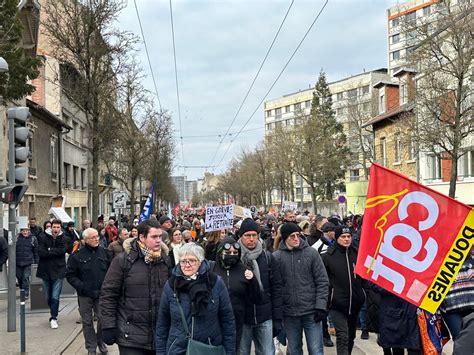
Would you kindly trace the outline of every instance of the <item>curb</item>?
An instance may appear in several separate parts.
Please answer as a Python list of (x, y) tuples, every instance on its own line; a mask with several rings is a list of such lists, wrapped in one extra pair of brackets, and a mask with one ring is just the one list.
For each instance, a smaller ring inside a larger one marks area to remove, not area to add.
[(78, 325), (70, 335), (66, 338), (64, 342), (59, 345), (54, 354), (58, 354), (62, 355), (71, 345), (82, 332), (82, 325)]

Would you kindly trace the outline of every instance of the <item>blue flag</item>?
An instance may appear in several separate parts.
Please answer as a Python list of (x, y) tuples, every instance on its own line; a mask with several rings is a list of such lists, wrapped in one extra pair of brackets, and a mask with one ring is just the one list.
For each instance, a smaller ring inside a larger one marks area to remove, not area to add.
[(142, 211), (139, 218), (139, 223), (149, 219), (151, 215), (154, 191), (154, 186), (155, 185), (151, 184), (150, 191)]

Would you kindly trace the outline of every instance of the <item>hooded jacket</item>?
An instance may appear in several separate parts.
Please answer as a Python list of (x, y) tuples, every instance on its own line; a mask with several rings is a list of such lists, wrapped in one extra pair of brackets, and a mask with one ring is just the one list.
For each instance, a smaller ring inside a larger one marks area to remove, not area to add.
[[(160, 257), (152, 263), (146, 264), (136, 238), (128, 238), (124, 243), (124, 252), (113, 259), (103, 283), (99, 302), (103, 329), (116, 329), (116, 343), (121, 346), (150, 350), (154, 350), (155, 330), (156, 320), (162, 292), (170, 271), (170, 261), (163, 249)], [(161, 243), (162, 249), (165, 244)]]
[(42, 233), (38, 239), (38, 251), (39, 259), (37, 273), (37, 277), (50, 280), (61, 279), (65, 278), (66, 270), (66, 266), (65, 255), (67, 250), (68, 242), (61, 231), (57, 237), (54, 239), (51, 233), (51, 229), (48, 229)]
[(207, 344), (218, 345), (223, 345), (227, 354), (235, 355), (235, 339), (236, 335), (234, 317), (231, 302), (223, 280), (209, 270), (209, 263), (204, 259), (199, 269), (199, 273), (207, 275), (207, 283), (210, 295), (210, 301), (204, 316), (191, 317), (191, 300), (188, 293), (176, 293), (175, 284), (176, 279), (185, 277), (179, 266), (174, 267), (172, 276), (166, 283), (161, 299), (156, 330), (156, 353), (161, 355), (168, 354), (185, 354), (188, 341), (185, 333), (176, 297), (179, 297), (179, 301), (183, 311), (189, 330), (193, 329), (193, 339)]
[(353, 247), (346, 248), (336, 243), (332, 245), (322, 257), (328, 275), (330, 286), (329, 309), (333, 309), (348, 315), (353, 314), (357, 314), (360, 310), (365, 301), (365, 293), (362, 287), (362, 279), (355, 274), (354, 270), (357, 259), (357, 252)]
[(301, 316), (314, 313), (316, 309), (326, 310), (327, 305), (329, 284), (326, 270), (320, 256), (316, 250), (310, 246), (306, 240), (300, 238), (300, 243), (298, 247), (289, 250), (283, 240), (280, 242), (279, 249), (273, 254), (279, 265), (282, 279), (283, 311), (283, 316)]
[(6, 240), (1, 234), (0, 236), (0, 271), (2, 271), (3, 265), (4, 264), (5, 264), (8, 258), (8, 245)]

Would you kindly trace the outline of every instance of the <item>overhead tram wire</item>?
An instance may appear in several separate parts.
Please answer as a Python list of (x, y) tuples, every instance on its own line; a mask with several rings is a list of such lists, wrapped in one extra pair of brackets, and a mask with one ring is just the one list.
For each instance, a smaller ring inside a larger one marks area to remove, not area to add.
[(182, 154), (183, 170), (185, 176), (185, 165), (186, 167), (184, 156), (184, 148), (183, 139), (182, 122), (181, 117), (180, 100), (179, 91), (178, 74), (177, 67), (176, 52), (175, 41), (174, 26), (172, 6), (172, 0), (169, 0), (170, 15), (172, 35), (173, 52), (174, 60), (175, 74), (176, 90), (177, 100), (178, 114), (180, 134), (181, 150)]
[(329, 1), (330, 0), (326, 0), (310, 26), (290, 57), (269, 89), (256, 107), (252, 114), (241, 128), (236, 135), (231, 141), (218, 164), (214, 165), (217, 167), (221, 165), (224, 159), (233, 143), (244, 129), (259, 109), (261, 105), (265, 100), (273, 88), (284, 72), (296, 53), (299, 49), (309, 33), (314, 25), (317, 21), (324, 10)]
[[(213, 135), (195, 135), (185, 136), (181, 137), (184, 139), (199, 138), (205, 138), (222, 137), (222, 134), (215, 134)], [(266, 128), (264, 127), (256, 127), (258, 128), (255, 128), (244, 130), (240, 133), (255, 131), (260, 130)], [(228, 133), (229, 136), (235, 135), (238, 132), (231, 132), (233, 133)], [(211, 165), (210, 167), (212, 167)]]
[(139, 25), (143, 42), (144, 44), (146, 54), (153, 83), (154, 84), (155, 94), (156, 95), (160, 110), (160, 112), (162, 112), (162, 108), (161, 103), (159, 96), (156, 82), (153, 70), (151, 63), (147, 45), (140, 17), (139, 11), (137, 5), (136, 0), (134, 0), (134, 4)]
[(219, 149), (229, 132), (232, 127), (251, 91), (260, 73), (262, 68), (266, 61), (273, 46), (277, 39), (282, 28), (293, 5), (294, 0), (292, 0), (277, 31), (272, 41), (256, 74), (253, 79), (253, 80), (242, 101), (232, 121), (222, 139), (220, 140), (210, 164), (211, 167), (219, 151)]

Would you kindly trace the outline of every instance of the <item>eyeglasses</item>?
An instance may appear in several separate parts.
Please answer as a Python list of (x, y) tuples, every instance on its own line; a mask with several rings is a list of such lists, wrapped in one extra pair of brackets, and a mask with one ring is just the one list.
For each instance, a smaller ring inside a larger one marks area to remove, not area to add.
[(183, 259), (185, 260), (180, 260), (180, 265), (185, 266), (187, 265), (192, 266), (196, 265), (198, 262), (198, 260), (194, 259)]
[(224, 249), (227, 250), (228, 250), (232, 247), (235, 247), (233, 248), (239, 250), (240, 248), (240, 244), (238, 243), (230, 244), (232, 243), (225, 243), (224, 245)]

